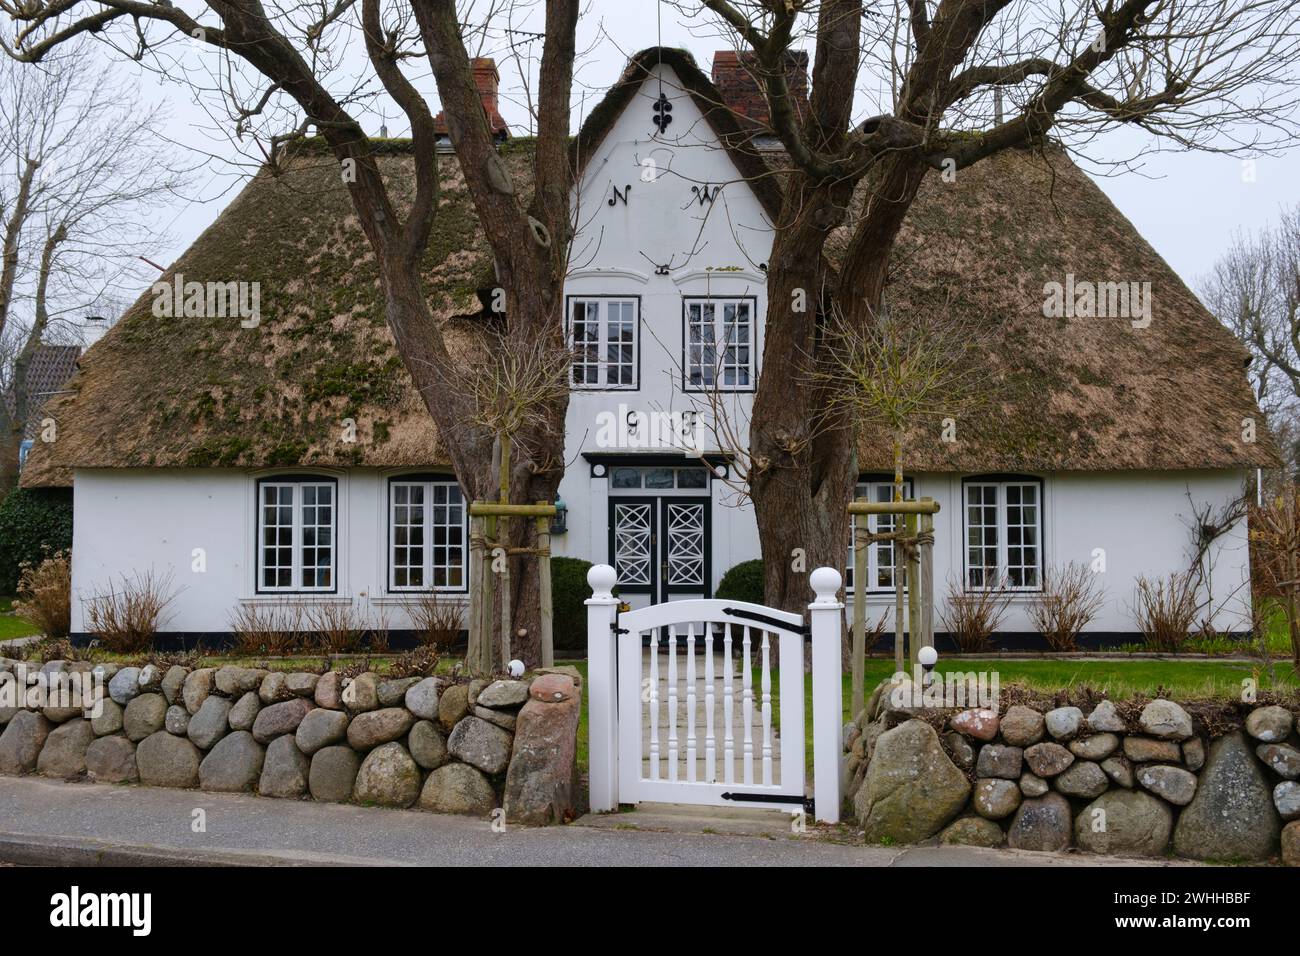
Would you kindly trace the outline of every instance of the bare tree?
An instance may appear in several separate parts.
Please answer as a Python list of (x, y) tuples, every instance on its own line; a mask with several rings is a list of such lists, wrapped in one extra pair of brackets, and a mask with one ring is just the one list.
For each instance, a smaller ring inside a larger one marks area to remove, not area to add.
[[(767, 602), (793, 610), (806, 602), (807, 584), (791, 570), (790, 554), (803, 548), (810, 567), (841, 564), (856, 466), (849, 408), (813, 386), (809, 366), (824, 362), (819, 317), (833, 306), (853, 325), (864, 326), (881, 311), (895, 242), (926, 173), (937, 168), (953, 175), (1007, 148), (1043, 145), (1050, 135), (1077, 149), (1110, 127), (1131, 126), (1178, 147), (1213, 150), (1268, 149), (1292, 134), (1300, 44), (1296, 6), (1288, 0), (1259, 0), (1237, 5), (1215, 0), (1105, 0), (1044, 5), (1016, 0), (925, 0), (865, 5), (853, 0), (700, 0), (732, 36), (752, 52), (771, 115), (770, 128), (788, 153), (790, 166), (769, 263), (765, 358), (754, 401), (750, 483), (763, 547)], [(816, 47), (808, 109), (798, 105), (787, 81), (786, 54), (807, 40)], [(876, 115), (854, 118), (855, 93), (864, 74), (874, 81)], [(839, 230), (848, 236), (837, 268), (828, 263), (827, 242)], [(793, 308), (806, 297), (822, 308)]]
[[(571, 236), (569, 136), (578, 0), (546, 0), (542, 16), (542, 49), (537, 75), (532, 192), (518, 189), (499, 153), (476, 87), (467, 43), (486, 26), (471, 26), (473, 4), (442, 0), (343, 0), (315, 3), (207, 0), (193, 14), (163, 0), (0, 0), (12, 26), (2, 45), (15, 58), (36, 64), (73, 38), (90, 35), (179, 80), (189, 80), (213, 50), (221, 65), (207, 91), (220, 98), (230, 128), (239, 136), (260, 136), (268, 161), (277, 162), (292, 143), (315, 128), (338, 162), (360, 225), (375, 255), (388, 323), (406, 367), (432, 416), (462, 488), (473, 498), (490, 498), (497, 492), (492, 466), (496, 435), (473, 421), (472, 397), (454, 388), (456, 362), (426, 299), (420, 266), (438, 215), (440, 174), (435, 119), (414, 75), (422, 64), (431, 70), (459, 166), (494, 258), (511, 336), (563, 345), (562, 290)], [(538, 432), (516, 436), (526, 452), (511, 462), (511, 499), (522, 501), (552, 500), (563, 472), (563, 426), (568, 393), (549, 402)], [(357, 113), (378, 88), (400, 109), (410, 130), (415, 185), (409, 202), (398, 202), (396, 185), (386, 181)], [(531, 639), (520, 649), (524, 661), (537, 662), (538, 609), (536, 573), (522, 566), (512, 578), (513, 619), (527, 628)], [(348, 59), (348, 39), (358, 28), (365, 58), (359, 65)], [(518, 546), (531, 544), (533, 530), (520, 522)]]

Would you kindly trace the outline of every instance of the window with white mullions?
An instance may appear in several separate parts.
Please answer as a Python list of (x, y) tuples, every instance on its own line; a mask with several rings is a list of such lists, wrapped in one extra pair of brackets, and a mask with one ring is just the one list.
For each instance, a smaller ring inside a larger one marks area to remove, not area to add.
[(966, 564), (967, 586), (971, 588), (995, 587), (1003, 583), (1012, 590), (1034, 590), (1041, 586), (1042, 554), (1042, 528), (1041, 483), (1029, 480), (987, 481), (980, 480), (964, 482), (964, 506), (966, 530)]
[(686, 347), (686, 386), (691, 389), (747, 390), (753, 387), (753, 327), (754, 299), (688, 299), (685, 303)]
[(638, 301), (633, 298), (595, 298), (571, 298), (569, 307), (571, 359), (571, 382), (574, 387), (597, 389), (632, 389), (637, 387), (638, 345)]
[(284, 480), (260, 482), (259, 487), (258, 520), (258, 591), (332, 591), (335, 587), (335, 568), (336, 486), (333, 481)]
[[(867, 546), (867, 590), (872, 591), (885, 591), (894, 589), (895, 545), (890, 541), (876, 541)], [(894, 484), (892, 480), (876, 480), (857, 483), (854, 496), (876, 502), (888, 502), (893, 500)], [(864, 516), (850, 515), (850, 537), (847, 570), (845, 578), (847, 591), (851, 592), (854, 588), (854, 545), (857, 523)], [(894, 530), (898, 515), (867, 515), (867, 530), (872, 533), (887, 533)], [(913, 495), (911, 479), (904, 480), (904, 499), (911, 499)]]
[(389, 589), (394, 591), (465, 590), (467, 511), (460, 487), (452, 480), (433, 480), (395, 479), (390, 482), (390, 540)]

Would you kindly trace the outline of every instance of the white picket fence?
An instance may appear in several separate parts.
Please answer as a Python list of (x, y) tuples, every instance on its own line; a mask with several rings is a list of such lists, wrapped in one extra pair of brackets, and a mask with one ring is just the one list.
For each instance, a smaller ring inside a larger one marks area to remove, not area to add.
[[(588, 572), (588, 688), (591, 809), (602, 812), (645, 801), (799, 810), (806, 804), (803, 643), (811, 639), (814, 762), (813, 803), (816, 820), (838, 823), (841, 799), (840, 730), (842, 715), (840, 574), (833, 568), (819, 568), (809, 577), (816, 599), (808, 606), (807, 625), (799, 615), (759, 605), (714, 599), (669, 602), (618, 614), (615, 571), (599, 564)], [(779, 648), (778, 682), (773, 696), (773, 648)]]

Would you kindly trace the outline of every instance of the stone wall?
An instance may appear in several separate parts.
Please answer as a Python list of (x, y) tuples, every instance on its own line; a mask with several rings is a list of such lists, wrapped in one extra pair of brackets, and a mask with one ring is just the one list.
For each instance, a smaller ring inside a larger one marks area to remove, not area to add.
[[(540, 825), (562, 822), (576, 813), (576, 737), (580, 708), (580, 676), (571, 669), (559, 668), (521, 680), (460, 681), (439, 677), (388, 679), (371, 671), (348, 678), (335, 670), (322, 675), (246, 668), (123, 667), (52, 661), (40, 667), (42, 684), (93, 671), (96, 678), (78, 706), (46, 706), (54, 697), (15, 698), (21, 706), (0, 706), (0, 774), (39, 773), (51, 777), (231, 792), (254, 792), (269, 797), (305, 799), (483, 815), (502, 807), (509, 822)], [(0, 681), (17, 688), (34, 685), (27, 664), (0, 660)]]
[(1199, 860), (1262, 862), (1278, 857), (1300, 867), (1300, 740), (1294, 708), (1274, 703), (1242, 708), (1242, 721), (1163, 699), (1116, 703), (1104, 699), (1089, 709), (1022, 702), (998, 710), (938, 710), (897, 705), (908, 700), (887, 684), (877, 688), (866, 708), (844, 729), (846, 793), (868, 842), (918, 842), (937, 837), (944, 842), (1044, 851), (1079, 850), (1126, 856), (1176, 856)]

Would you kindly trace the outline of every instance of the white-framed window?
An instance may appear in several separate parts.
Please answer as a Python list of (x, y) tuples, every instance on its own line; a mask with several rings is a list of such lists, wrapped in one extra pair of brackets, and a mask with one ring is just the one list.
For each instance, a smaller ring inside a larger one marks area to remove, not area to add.
[(337, 484), (333, 479), (311, 477), (305, 478), (264, 479), (258, 483), (258, 532), (257, 591), (262, 592), (331, 592), (337, 590), (335, 567), (336, 550)]
[(577, 297), (569, 299), (569, 332), (572, 355), (570, 378), (573, 387), (592, 389), (634, 389), (638, 387), (639, 345), (639, 300), (634, 297)]
[(966, 586), (972, 589), (992, 587), (1004, 582), (1007, 588), (1014, 590), (1036, 590), (1041, 587), (1043, 555), (1042, 512), (1042, 482), (1031, 478), (989, 479), (977, 478), (963, 482), (964, 501)]
[(746, 391), (754, 388), (754, 319), (756, 303), (753, 298), (689, 298), (684, 300), (685, 350), (684, 363), (685, 389), (698, 391), (708, 389)]
[(457, 483), (449, 478), (393, 478), (389, 484), (389, 591), (465, 591), (467, 586), (467, 510), (463, 495)]
[[(895, 548), (892, 541), (877, 541), (867, 545), (867, 591), (893, 590), (894, 584)], [(894, 484), (892, 479), (873, 479), (857, 483), (855, 490), (855, 498), (864, 498), (876, 502), (887, 502), (893, 500)], [(859, 517), (850, 514), (850, 533), (847, 570), (845, 577), (846, 592), (852, 592), (855, 586), (854, 575), (854, 538)], [(873, 533), (887, 533), (894, 529), (898, 516), (892, 515), (866, 515), (868, 530)], [(911, 479), (904, 479), (904, 499), (911, 499), (913, 495)]]

